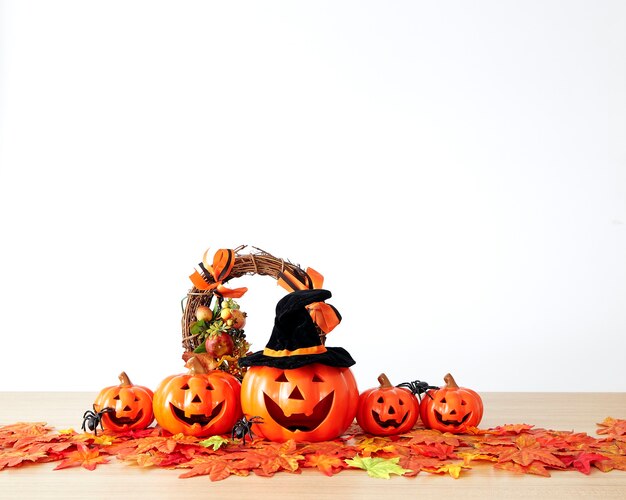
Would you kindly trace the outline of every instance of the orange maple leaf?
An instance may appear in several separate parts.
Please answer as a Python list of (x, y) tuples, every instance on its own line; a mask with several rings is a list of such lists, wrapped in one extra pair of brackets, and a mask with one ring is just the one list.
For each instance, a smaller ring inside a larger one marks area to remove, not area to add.
[(607, 417), (603, 422), (597, 424), (599, 427), (596, 434), (602, 435), (606, 434), (607, 435), (614, 438), (618, 436), (622, 436), (626, 435), (626, 420), (615, 419), (611, 417)]
[(372, 452), (373, 453), (380, 451), (390, 452), (394, 452), (396, 449), (395, 445), (393, 444), (387, 439), (380, 437), (366, 437), (357, 442), (357, 447), (361, 452), (364, 457), (370, 456)]
[(71, 452), (66, 455), (64, 460), (60, 464), (56, 466), (54, 470), (57, 470), (70, 467), (75, 467), (80, 466), (88, 470), (94, 470), (98, 464), (108, 463), (108, 459), (100, 455), (100, 452), (98, 448), (89, 448), (83, 444), (78, 444), (76, 451)]
[(411, 470), (403, 475), (407, 477), (412, 477), (417, 475), (422, 470), (433, 470), (437, 469), (443, 465), (443, 462), (436, 458), (422, 456), (420, 455), (413, 455), (409, 456), (400, 457), (399, 464), (402, 468)]
[(524, 466), (514, 462), (499, 463), (495, 463), (494, 468), (522, 474), (533, 474), (542, 476), (546, 477), (550, 477), (550, 474), (542, 462), (534, 461), (529, 464), (530, 465)]
[(442, 433), (437, 430), (420, 429), (404, 435), (411, 438), (407, 445), (419, 444), (423, 443), (428, 445), (433, 444), (442, 443), (456, 447), (460, 444), (458, 437), (450, 433)]
[(234, 471), (230, 466), (228, 461), (222, 457), (214, 456), (208, 456), (201, 459), (196, 460), (194, 466), (191, 470), (180, 475), (179, 478), (188, 478), (201, 475), (208, 475), (212, 482), (225, 479)]
[(329, 455), (316, 453), (306, 455), (306, 460), (302, 467), (311, 467), (316, 468), (326, 475), (331, 476), (339, 472), (347, 466), (343, 459), (340, 458), (336, 455)]
[(501, 463), (512, 461), (524, 467), (530, 466), (533, 462), (537, 461), (550, 466), (558, 468), (564, 468), (565, 466), (561, 460), (550, 452), (542, 448), (533, 435), (525, 434), (521, 434), (515, 440), (515, 448), (502, 452), (498, 458), (498, 462)]
[(13, 467), (21, 465), (25, 462), (37, 462), (47, 460), (47, 453), (43, 451), (16, 450), (6, 449), (2, 449), (0, 452), (0, 471), (6, 467)]

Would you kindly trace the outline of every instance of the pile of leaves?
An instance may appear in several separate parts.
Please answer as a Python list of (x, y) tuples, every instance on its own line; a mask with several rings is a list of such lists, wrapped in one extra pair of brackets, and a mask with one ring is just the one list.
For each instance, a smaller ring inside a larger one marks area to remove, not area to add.
[(484, 430), (472, 428), (468, 434), (456, 435), (417, 427), (407, 434), (386, 438), (365, 435), (355, 424), (338, 440), (315, 443), (297, 443), (293, 441), (278, 443), (255, 439), (246, 443), (220, 436), (203, 439), (181, 435), (170, 435), (158, 427), (127, 433), (78, 433), (71, 429), (58, 431), (42, 423), (19, 423), (0, 427), (0, 470), (40, 462), (59, 462), (55, 468), (80, 467), (91, 470), (110, 461), (111, 457), (139, 466), (183, 469), (181, 478), (206, 475), (213, 481), (225, 479), (231, 475), (246, 476), (253, 473), (259, 476), (270, 476), (282, 471), (297, 473), (310, 467), (330, 476), (347, 469), (364, 469), (371, 477), (388, 478), (393, 474), (410, 477), (422, 472), (449, 475), (455, 478), (467, 473), (477, 464), (490, 464), (495, 468), (513, 472), (550, 476), (550, 470), (576, 470), (588, 475), (592, 466), (603, 472), (626, 469), (626, 421), (608, 418), (598, 425), (599, 439), (583, 433), (547, 430), (524, 424), (506, 425)]

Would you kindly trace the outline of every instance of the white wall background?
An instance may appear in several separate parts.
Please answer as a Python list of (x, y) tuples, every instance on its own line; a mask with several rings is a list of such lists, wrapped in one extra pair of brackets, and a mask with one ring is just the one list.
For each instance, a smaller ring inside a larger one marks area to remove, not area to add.
[[(619, 1), (498, 1), (160, 2), (0, 1), (0, 390), (96, 390), (117, 382), (117, 373), (125, 369), (136, 383), (155, 386), (164, 376), (181, 371), (180, 301), (191, 287), (187, 277), (206, 249), (250, 244), (323, 273), (344, 320), (327, 342), (347, 348), (358, 362), (353, 369), (361, 389), (374, 386), (381, 370), (395, 382), (419, 379), (438, 384), (448, 370), (464, 385), (483, 391), (626, 391), (626, 3)], [(270, 278), (250, 277), (231, 282), (251, 289), (239, 302), (250, 315), (246, 332), (255, 349), (263, 349), (272, 329), (275, 303), (284, 293)]]

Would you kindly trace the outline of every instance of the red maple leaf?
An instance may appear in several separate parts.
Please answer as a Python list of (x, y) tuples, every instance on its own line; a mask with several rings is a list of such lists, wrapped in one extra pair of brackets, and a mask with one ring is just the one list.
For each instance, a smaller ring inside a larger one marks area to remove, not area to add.
[(437, 458), (441, 460), (448, 458), (456, 458), (455, 447), (451, 445), (447, 445), (442, 443), (436, 443), (429, 445), (415, 445), (411, 446), (411, 449), (418, 454), (428, 457), (432, 457)]
[(585, 474), (590, 474), (591, 466), (603, 461), (609, 460), (609, 458), (603, 455), (596, 453), (581, 452), (576, 456), (561, 456), (560, 458), (567, 467), (573, 467)]
[(83, 444), (78, 444), (76, 450), (65, 455), (65, 459), (53, 470), (57, 470), (70, 467), (75, 467), (80, 466), (88, 470), (94, 470), (98, 464), (108, 463), (108, 459), (100, 455), (100, 452), (98, 448), (89, 448)]
[(412, 431), (404, 436), (411, 438), (406, 445), (421, 444), (428, 444), (426, 445), (442, 443), (456, 447), (460, 445), (459, 437), (449, 433), (442, 433), (438, 430), (418, 429), (420, 430)]

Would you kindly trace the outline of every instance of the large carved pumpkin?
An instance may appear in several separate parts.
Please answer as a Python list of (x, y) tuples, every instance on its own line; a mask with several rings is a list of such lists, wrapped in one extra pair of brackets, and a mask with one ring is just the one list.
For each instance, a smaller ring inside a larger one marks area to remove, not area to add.
[(240, 398), (241, 383), (233, 376), (220, 370), (207, 372), (196, 358), (191, 358), (186, 365), (190, 368), (189, 373), (170, 376), (163, 380), (159, 385), (154, 394), (154, 413), (158, 423), (161, 427), (173, 434), (182, 433), (186, 435), (201, 437), (230, 432), (236, 421), (242, 417)]
[(409, 431), (415, 424), (419, 416), (419, 401), (409, 390), (399, 387), (393, 387), (384, 373), (377, 377), (381, 387), (366, 390), (359, 397), (359, 403), (356, 417), (358, 423), (365, 432), (376, 435), (385, 436), (400, 434)]
[(251, 366), (243, 378), (241, 397), (242, 408), (245, 414), (263, 417), (263, 423), (254, 425), (253, 429), (259, 435), (273, 441), (282, 442), (290, 439), (315, 442), (334, 439), (341, 435), (353, 421), (357, 410), (358, 396), (358, 389), (353, 375), (349, 368), (328, 366), (320, 363), (314, 363), (297, 368), (285, 369), (268, 366)]
[(423, 398), (420, 407), (420, 414), (424, 425), (428, 428), (453, 433), (462, 433), (469, 427), (476, 426), (480, 423), (483, 413), (483, 407), (482, 400), (477, 392), (467, 388), (459, 387), (452, 376), (448, 374), (443, 378), (447, 385), (439, 389), (432, 389), (427, 392), (427, 396)]
[(153, 420), (153, 392), (146, 387), (131, 384), (126, 372), (119, 374), (120, 385), (104, 388), (98, 395), (95, 401), (95, 408), (100, 411), (107, 407), (114, 409), (102, 415), (102, 425), (106, 429), (118, 432), (143, 429), (149, 426)]

